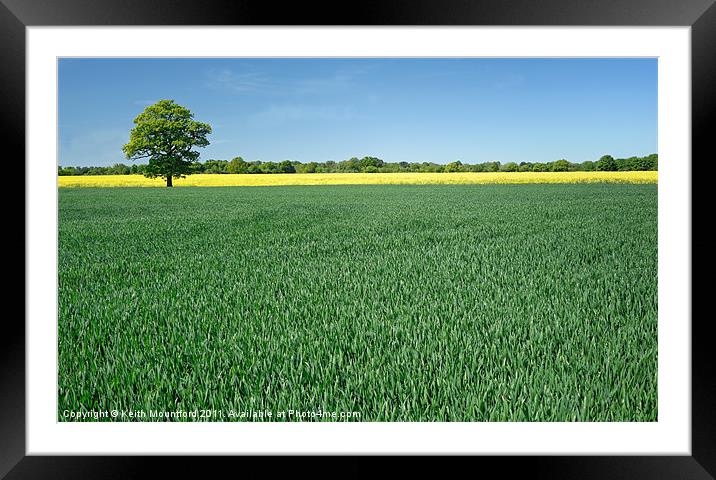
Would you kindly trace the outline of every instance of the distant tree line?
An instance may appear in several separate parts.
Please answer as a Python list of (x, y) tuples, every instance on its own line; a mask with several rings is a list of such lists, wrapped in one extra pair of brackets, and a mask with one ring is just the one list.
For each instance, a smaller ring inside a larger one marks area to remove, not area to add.
[[(616, 158), (606, 154), (596, 161), (587, 161), (580, 163), (573, 163), (563, 159), (545, 163), (537, 162), (504, 163), (490, 162), (471, 164), (456, 161), (445, 164), (426, 162), (401, 162), (389, 163), (375, 157), (352, 158), (344, 161), (311, 162), (305, 163), (287, 160), (280, 162), (245, 161), (242, 157), (236, 157), (231, 160), (209, 160), (191, 165), (192, 173), (231, 174), (313, 173), (381, 173), (404, 172), (556, 172), (579, 171), (645, 171), (658, 169), (658, 153), (642, 157)], [(58, 172), (59, 176), (84, 175), (117, 175), (144, 174), (147, 168), (147, 164), (134, 164), (130, 166), (120, 163), (107, 167), (59, 167)]]

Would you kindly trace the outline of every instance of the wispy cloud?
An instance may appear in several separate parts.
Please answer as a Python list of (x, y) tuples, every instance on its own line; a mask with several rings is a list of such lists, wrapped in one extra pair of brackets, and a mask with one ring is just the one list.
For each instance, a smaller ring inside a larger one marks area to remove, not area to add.
[(63, 166), (86, 166), (109, 165), (121, 162), (130, 163), (124, 157), (121, 148), (129, 139), (129, 132), (117, 129), (99, 129), (97, 130), (89, 130), (60, 143), (59, 156), (59, 163)]
[(345, 106), (324, 106), (308, 105), (287, 104), (285, 105), (272, 105), (250, 117), (251, 124), (265, 126), (273, 126), (286, 123), (300, 121), (342, 121), (355, 119), (356, 116), (351, 107)]
[(354, 75), (340, 72), (334, 74), (326, 77), (320, 77), (300, 79), (296, 80), (293, 84), (287, 87), (297, 94), (322, 94), (347, 90), (351, 88), (355, 83), (355, 79)]
[(259, 93), (281, 95), (306, 95), (342, 92), (349, 90), (355, 86), (362, 76), (370, 74), (376, 71), (380, 65), (376, 63), (367, 63), (358, 65), (342, 66), (333, 71), (321, 76), (317, 76), (297, 78), (277, 77), (261, 70), (210, 69), (206, 73), (207, 80), (206, 85), (211, 88), (224, 90), (239, 94), (244, 93)]
[(212, 69), (206, 72), (207, 80), (207, 87), (226, 90), (236, 93), (257, 92), (267, 92), (275, 90), (277, 86), (265, 74), (256, 71), (238, 72), (229, 69), (215, 70)]
[(499, 90), (509, 89), (522, 86), (526, 84), (526, 79), (524, 75), (518, 74), (508, 74), (497, 79), (493, 86)]

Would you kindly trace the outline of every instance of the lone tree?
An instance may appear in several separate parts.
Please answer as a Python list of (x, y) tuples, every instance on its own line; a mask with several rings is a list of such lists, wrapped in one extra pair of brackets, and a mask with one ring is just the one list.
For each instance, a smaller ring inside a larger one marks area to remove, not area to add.
[(186, 108), (177, 104), (172, 100), (161, 100), (155, 104), (149, 106), (134, 119), (135, 127), (131, 130), (129, 143), (121, 147), (127, 159), (134, 160), (148, 158), (149, 162), (144, 172), (145, 176), (151, 178), (161, 177), (166, 180), (167, 187), (173, 187), (172, 178), (181, 178), (192, 173), (192, 164), (198, 161), (199, 152), (191, 150), (195, 147), (205, 147), (210, 144), (206, 137), (212, 132), (210, 125), (193, 120), (193, 114)]

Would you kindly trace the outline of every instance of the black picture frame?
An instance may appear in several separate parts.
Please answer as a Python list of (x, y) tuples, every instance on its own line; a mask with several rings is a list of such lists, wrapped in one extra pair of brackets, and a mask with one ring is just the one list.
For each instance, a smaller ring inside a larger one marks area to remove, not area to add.
[[(405, 0), (367, 1), (356, 3), (317, 1), (280, 4), (264, 0), (0, 0), (0, 116), (7, 160), (25, 158), (25, 30), (27, 26), (196, 25), (447, 25), (687, 26), (691, 26), (692, 110), (692, 164), (708, 161), (707, 153), (716, 106), (716, 8), (713, 0), (608, 0), (576, 2), (572, 0)], [(554, 478), (713, 478), (716, 473), (716, 379), (709, 327), (712, 320), (692, 309), (692, 324), (692, 456), (564, 456), (482, 457), (474, 459), (484, 467), (498, 468), (502, 472)], [(190, 462), (172, 457), (70, 456), (25, 456), (25, 324), (22, 318), (6, 310), (0, 342), (0, 476), (10, 479), (29, 478), (130, 478), (152, 473), (148, 466), (160, 466), (166, 476), (179, 469), (185, 474), (195, 470), (205, 476), (209, 470), (223, 468), (237, 460), (225, 457), (206, 462)], [(709, 219), (702, 214), (707, 203), (695, 201), (696, 183), (705, 177), (693, 175), (692, 180), (692, 258), (696, 246), (697, 218)], [(694, 294), (705, 285), (695, 281), (695, 271), (707, 268), (702, 260), (692, 271), (692, 305), (699, 296)], [(23, 209), (23, 236), (9, 236), (8, 240), (21, 245), (27, 256)], [(5, 194), (5, 198), (15, 204), (19, 193)], [(12, 289), (25, 289), (25, 282), (14, 282)], [(698, 248), (700, 256), (707, 249)]]

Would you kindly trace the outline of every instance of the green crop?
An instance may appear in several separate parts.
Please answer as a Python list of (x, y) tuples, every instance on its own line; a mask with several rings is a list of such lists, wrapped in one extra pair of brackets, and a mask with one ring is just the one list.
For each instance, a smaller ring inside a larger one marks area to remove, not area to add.
[[(59, 189), (59, 366), (58, 419), (67, 420), (62, 412), (101, 410), (138, 411), (289, 411), (359, 412), (362, 421), (657, 421), (657, 185), (424, 185), (138, 189)], [(234, 420), (216, 415), (202, 420)]]

